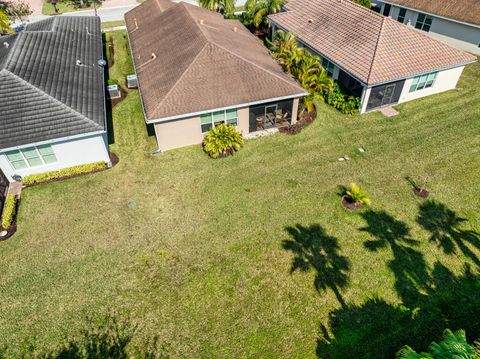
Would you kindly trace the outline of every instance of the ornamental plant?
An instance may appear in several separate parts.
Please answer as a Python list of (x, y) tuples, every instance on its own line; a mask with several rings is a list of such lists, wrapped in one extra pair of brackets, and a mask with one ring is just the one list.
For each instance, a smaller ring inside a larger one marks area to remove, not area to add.
[(202, 144), (204, 150), (210, 157), (214, 158), (225, 157), (233, 154), (240, 149), (244, 142), (242, 134), (235, 129), (235, 126), (231, 125), (221, 124), (210, 129), (205, 136)]
[(6, 197), (2, 214), (1, 220), (1, 224), (4, 229), (8, 229), (13, 223), (15, 217), (17, 200), (16, 196), (12, 194), (8, 194)]
[(351, 183), (347, 189), (346, 193), (345, 194), (348, 199), (353, 203), (365, 205), (369, 205), (371, 202), (369, 198), (368, 197), (368, 192), (355, 183)]

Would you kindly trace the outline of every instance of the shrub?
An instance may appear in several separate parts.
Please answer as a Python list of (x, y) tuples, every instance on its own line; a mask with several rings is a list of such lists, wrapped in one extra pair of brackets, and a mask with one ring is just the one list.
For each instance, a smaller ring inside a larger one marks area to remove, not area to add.
[(369, 205), (371, 202), (369, 198), (368, 197), (368, 192), (363, 189), (358, 185), (354, 183), (351, 183), (345, 194), (349, 198), (352, 203), (355, 203)]
[(236, 151), (238, 151), (243, 144), (244, 143), (242, 135), (240, 132), (236, 131), (234, 125), (229, 125), (221, 124), (221, 125), (211, 128), (206, 135), (203, 141), (203, 146), (204, 150), (209, 156), (213, 158), (224, 157), (231, 155)]
[(55, 171), (52, 171), (38, 174), (34, 174), (26, 176), (23, 180), (24, 185), (28, 186), (52, 180), (88, 173), (105, 169), (107, 164), (104, 162), (96, 162), (89, 164), (75, 166)]
[(343, 91), (338, 84), (339, 83), (334, 83), (333, 87), (333, 91), (329, 92), (325, 92), (325, 100), (327, 103), (341, 112), (349, 115), (353, 115), (357, 113), (361, 103), (360, 98), (355, 96), (350, 96)]
[(2, 214), (1, 220), (1, 224), (4, 229), (8, 229), (12, 224), (14, 220), (16, 212), (17, 201), (17, 197), (16, 196), (12, 194), (8, 194), (6, 197)]
[(120, 87), (120, 84), (118, 80), (116, 79), (108, 79), (107, 84), (110, 85), (116, 85)]

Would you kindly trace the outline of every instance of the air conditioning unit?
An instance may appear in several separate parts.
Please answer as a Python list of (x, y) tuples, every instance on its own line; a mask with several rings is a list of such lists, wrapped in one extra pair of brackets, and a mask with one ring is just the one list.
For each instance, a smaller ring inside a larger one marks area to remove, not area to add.
[(134, 74), (127, 76), (127, 87), (130, 88), (138, 88), (137, 76)]
[(114, 99), (121, 98), (121, 93), (119, 89), (118, 85), (110, 85), (106, 87), (108, 88), (107, 89), (108, 93), (110, 99)]

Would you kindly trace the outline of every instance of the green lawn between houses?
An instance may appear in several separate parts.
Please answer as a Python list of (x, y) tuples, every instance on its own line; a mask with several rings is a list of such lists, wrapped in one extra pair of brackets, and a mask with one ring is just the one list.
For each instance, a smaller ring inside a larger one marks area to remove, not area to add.
[[(0, 347), (8, 343), (10, 353), (34, 338), (38, 349), (51, 347), (80, 332), (89, 317), (101, 317), (114, 312), (117, 317), (128, 318), (139, 325), (134, 344), (156, 336), (172, 357), (389, 358), (404, 343), (419, 349), (439, 337), (444, 328), (466, 328), (468, 336), (480, 337), (480, 287), (476, 244), (473, 231), (480, 231), (478, 184), (480, 180), (480, 89), (480, 65), (468, 66), (459, 85), (461, 89), (398, 106), (401, 116), (387, 119), (377, 112), (351, 118), (320, 104), (318, 118), (307, 130), (293, 137), (279, 135), (248, 141), (235, 157), (211, 161), (197, 145), (154, 156), (148, 155), (156, 149), (154, 137), (147, 137), (138, 92), (134, 90), (113, 110), (114, 138), (113, 151), (120, 157), (120, 164), (108, 171), (28, 189), (23, 193), (16, 236), (0, 244)], [(341, 207), (336, 187), (356, 181), (371, 192), (372, 208), (351, 214)], [(120, 79), (131, 70), (123, 32), (114, 32), (116, 61), (110, 75)], [(427, 176), (434, 203), (415, 198), (404, 178)], [(428, 239), (436, 232), (443, 247)], [(338, 162), (337, 157), (350, 155), (350, 162)], [(355, 151), (361, 144), (368, 150), (364, 155)], [(456, 231), (445, 224), (461, 222)], [(448, 253), (451, 243), (456, 253)]]
[[(56, 5), (59, 14), (71, 12), (81, 11), (88, 10), (93, 10), (94, 8), (93, 2), (87, 6), (82, 8), (74, 6), (71, 2), (59, 1)], [(56, 13), (54, 7), (49, 0), (48, 0), (43, 3), (42, 10), (42, 15), (55, 15)], [(96, 5), (97, 9), (101, 7), (103, 2), (97, 0)]]

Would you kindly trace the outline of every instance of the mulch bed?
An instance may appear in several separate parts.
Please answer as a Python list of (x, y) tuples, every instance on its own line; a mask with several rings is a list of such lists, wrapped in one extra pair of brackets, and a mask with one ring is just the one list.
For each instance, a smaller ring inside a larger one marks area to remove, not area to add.
[(412, 189), (416, 196), (423, 198), (427, 198), (429, 195), (429, 191), (425, 189), (415, 188)]
[(111, 108), (115, 107), (116, 105), (125, 99), (128, 94), (123, 88), (123, 87), (119, 85), (119, 89), (120, 91), (121, 97), (109, 100), (111, 101)]
[(300, 119), (295, 124), (279, 128), (279, 132), (282, 133), (292, 135), (299, 133), (316, 119), (317, 114), (315, 109), (310, 112), (304, 111), (302, 111), (300, 115)]
[(352, 202), (348, 196), (343, 196), (342, 198), (342, 202), (341, 202), (343, 207), (349, 210), (355, 211), (363, 207), (363, 204), (359, 203), (356, 203)]

